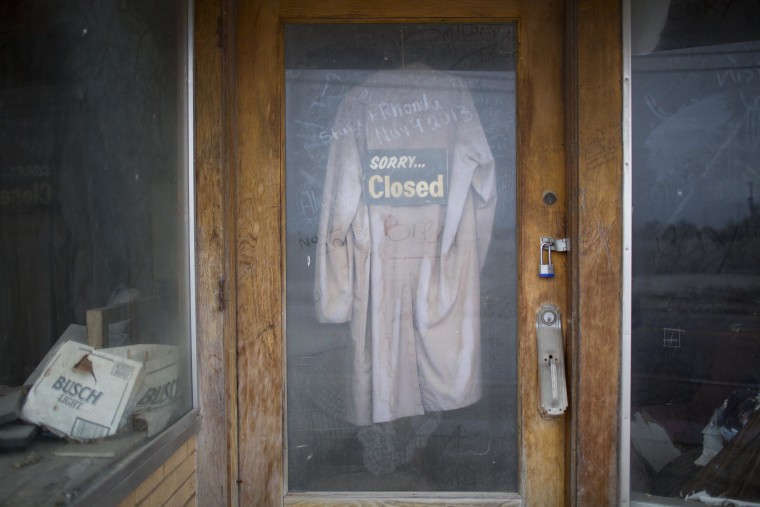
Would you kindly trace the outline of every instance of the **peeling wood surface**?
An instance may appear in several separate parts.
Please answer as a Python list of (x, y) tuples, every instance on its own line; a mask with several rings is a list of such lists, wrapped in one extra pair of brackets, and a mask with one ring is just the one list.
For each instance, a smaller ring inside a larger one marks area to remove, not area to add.
[(576, 288), (573, 312), (576, 318), (572, 347), (574, 368), (573, 387), (575, 408), (571, 434), (574, 450), (570, 457), (573, 473), (570, 485), (572, 505), (618, 505), (619, 468), (621, 320), (622, 258), (622, 163), (622, 14), (620, 2), (588, 1), (572, 2), (577, 25), (575, 41), (577, 63), (575, 81), (574, 139), (570, 144), (577, 146), (575, 160), (571, 161), (577, 193), (572, 207), (576, 249), (573, 253), (573, 268)]

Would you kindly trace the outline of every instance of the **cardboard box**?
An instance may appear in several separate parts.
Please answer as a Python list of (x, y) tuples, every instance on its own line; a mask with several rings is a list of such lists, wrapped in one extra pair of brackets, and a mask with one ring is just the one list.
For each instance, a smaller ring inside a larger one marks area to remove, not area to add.
[(117, 432), (123, 416), (130, 413), (136, 395), (136, 387), (142, 385), (144, 374), (143, 363), (72, 341), (64, 342), (48, 363), (29, 391), (21, 413), (21, 419), (45, 427), (55, 434), (79, 441), (86, 441), (113, 435)]
[(175, 346), (152, 344), (139, 344), (130, 346), (102, 349), (109, 353), (143, 363), (145, 372), (142, 382), (136, 389), (135, 403), (132, 409), (131, 417), (142, 422), (147, 429), (149, 436), (153, 436), (165, 428), (177, 408), (178, 390), (179, 356), (179, 349)]

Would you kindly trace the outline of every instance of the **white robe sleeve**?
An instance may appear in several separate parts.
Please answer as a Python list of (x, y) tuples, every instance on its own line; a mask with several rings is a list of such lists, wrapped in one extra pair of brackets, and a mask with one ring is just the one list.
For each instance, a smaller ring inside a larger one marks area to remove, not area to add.
[(462, 83), (461, 102), (461, 113), (466, 120), (461, 123), (457, 130), (451, 172), (454, 178), (450, 185), (451, 190), (447, 212), (446, 227), (443, 234), (442, 255), (447, 252), (456, 234), (466, 195), (472, 188), (474, 195), (477, 246), (479, 265), (482, 270), (490, 243), (496, 208), (496, 183), (495, 162), (469, 91)]
[[(351, 227), (357, 212), (361, 196), (361, 182), (362, 174), (358, 143), (354, 132), (349, 131), (348, 135), (333, 140), (330, 147), (322, 204), (316, 258), (315, 304), (317, 320), (326, 323), (343, 323), (351, 320), (355, 269), (355, 242)], [(350, 106), (353, 102), (349, 95), (340, 108), (335, 121), (336, 126), (355, 124), (354, 112)]]

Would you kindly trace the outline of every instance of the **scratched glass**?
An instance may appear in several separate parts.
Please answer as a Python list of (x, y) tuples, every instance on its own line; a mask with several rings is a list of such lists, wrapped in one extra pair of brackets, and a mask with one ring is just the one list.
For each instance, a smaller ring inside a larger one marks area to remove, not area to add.
[[(656, 52), (633, 58), (633, 221), (631, 489), (634, 495), (644, 493), (667, 497), (698, 495), (760, 502), (760, 484), (756, 466), (760, 463), (760, 362), (760, 113), (760, 43), (755, 23), (754, 40), (718, 45), (702, 40), (695, 47)], [(692, 33), (704, 39), (714, 35), (737, 35), (700, 28)], [(684, 44), (684, 36), (672, 40)], [(742, 16), (741, 24), (753, 17)]]
[(290, 491), (516, 491), (518, 482), (516, 365), (515, 28), (512, 24), (359, 25), (286, 25), (286, 306), (288, 487)]
[[(102, 2), (29, 0), (24, 2), (5, 2), (0, 8), (0, 396), (0, 505), (54, 505), (81, 498), (117, 461), (174, 422), (191, 408), (189, 304), (188, 183), (183, 126), (187, 103), (184, 93), (186, 51), (182, 42), (184, 8), (181, 2)], [(108, 436), (111, 456), (99, 446), (86, 446), (90, 453), (72, 457), (64, 454), (78, 451), (63, 438), (100, 442)]]

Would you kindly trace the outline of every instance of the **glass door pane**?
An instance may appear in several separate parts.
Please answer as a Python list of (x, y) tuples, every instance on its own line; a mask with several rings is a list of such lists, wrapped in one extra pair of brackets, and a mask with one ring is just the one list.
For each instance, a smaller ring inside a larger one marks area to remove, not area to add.
[(287, 434), (289, 491), (516, 491), (518, 486), (516, 360), (516, 201), (515, 26), (511, 24), (345, 24), (285, 26), (286, 160), (286, 258)]

